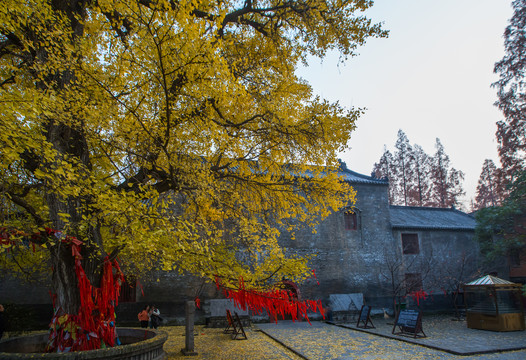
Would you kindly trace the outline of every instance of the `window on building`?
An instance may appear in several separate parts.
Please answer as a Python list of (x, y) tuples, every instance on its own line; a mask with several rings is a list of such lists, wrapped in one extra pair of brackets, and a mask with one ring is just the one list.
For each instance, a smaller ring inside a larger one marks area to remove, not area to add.
[(136, 279), (133, 277), (129, 277), (131, 278), (126, 278), (124, 283), (122, 284), (121, 285), (119, 297), (119, 303), (128, 302), (136, 302)]
[(345, 225), (345, 229), (348, 230), (356, 230), (357, 228), (357, 217), (355, 211), (354, 213), (350, 211), (346, 211), (344, 214)]
[(406, 273), (405, 276), (405, 283), (406, 293), (411, 293), (411, 292), (423, 290), (422, 278), (420, 273)]
[(402, 243), (403, 254), (418, 254), (419, 252), (419, 247), (418, 234), (403, 234), (401, 235)]
[(512, 249), (509, 256), (510, 261), (510, 265), (513, 267), (520, 267), (521, 265), (521, 250), (519, 249)]

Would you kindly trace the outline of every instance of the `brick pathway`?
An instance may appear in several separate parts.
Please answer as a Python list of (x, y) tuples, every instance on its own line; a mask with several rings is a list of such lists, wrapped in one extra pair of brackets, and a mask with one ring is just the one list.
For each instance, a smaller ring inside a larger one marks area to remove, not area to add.
[(437, 316), (433, 317), (428, 317), (423, 319), (423, 329), (427, 337), (415, 339), (411, 337), (392, 335), (394, 319), (383, 319), (374, 320), (375, 329), (357, 329), (355, 324), (340, 324), (339, 326), (362, 331), (425, 346), (459, 355), (467, 355), (524, 349), (526, 350), (526, 331), (502, 332), (497, 332), (472, 329), (468, 329), (465, 321), (455, 321), (450, 317)]
[[(310, 360), (376, 359), (466, 359), (491, 360), (495, 359), (522, 360), (526, 359), (526, 332), (510, 332), (504, 333), (467, 329), (465, 322), (452, 321), (448, 318), (441, 317), (423, 318), (423, 329), (428, 338), (414, 340), (406, 337), (391, 335), (393, 319), (373, 319), (376, 329), (356, 330), (354, 324), (345, 324), (333, 325), (321, 322), (313, 322), (311, 326), (307, 322), (294, 323), (290, 321), (281, 321), (277, 324), (256, 324), (260, 330), (304, 358)], [(523, 349), (511, 351), (518, 348)]]

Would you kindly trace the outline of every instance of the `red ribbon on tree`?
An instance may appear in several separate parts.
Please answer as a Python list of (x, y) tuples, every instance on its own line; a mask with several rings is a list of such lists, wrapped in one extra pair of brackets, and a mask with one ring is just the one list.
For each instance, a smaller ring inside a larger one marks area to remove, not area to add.
[[(244, 281), (241, 277), (238, 284), (238, 289), (228, 289), (223, 288), (223, 292), (226, 298), (231, 299), (236, 307), (245, 311), (248, 309), (259, 315), (266, 311), (273, 320), (277, 322), (279, 314), (284, 319), (286, 315), (290, 315), (293, 321), (304, 318), (310, 323), (308, 312), (310, 311), (314, 312), (319, 311), (324, 318), (324, 310), (320, 300), (315, 301), (311, 300), (300, 301), (291, 291), (277, 288), (269, 291), (262, 291), (246, 289)], [(220, 279), (216, 276), (216, 285), (218, 289), (221, 287)]]
[(426, 291), (422, 290), (417, 290), (419, 291), (414, 291), (408, 294), (408, 296), (410, 296), (414, 299), (412, 300), (416, 300), (417, 304), (418, 306), (420, 301), (421, 300), (426, 300), (429, 295), (430, 297), (431, 293), (427, 293)]
[[(115, 308), (118, 304), (118, 299), (121, 285), (124, 281), (124, 276), (116, 260), (111, 261), (107, 256), (104, 260), (102, 278), (100, 288), (94, 287), (89, 280), (83, 268), (82, 263), (81, 247), (83, 242), (72, 236), (62, 236), (61, 232), (46, 227), (45, 232), (47, 236), (54, 236), (63, 243), (70, 246), (72, 255), (75, 260), (75, 273), (77, 278), (80, 298), (80, 306), (77, 314), (65, 314), (61, 308), (55, 308), (56, 302), (56, 295), (50, 293), (55, 310), (50, 325), (50, 333), (46, 350), (50, 352), (63, 352), (91, 350), (114, 346), (120, 344), (115, 327)], [(30, 235), (19, 231), (8, 231), (3, 227), (0, 231), (0, 244), (8, 251), (15, 246), (29, 238), (35, 252), (34, 241), (40, 244), (41, 232)]]
[(71, 246), (72, 254), (75, 258), (75, 272), (77, 276), (81, 305), (77, 314), (61, 314), (60, 308), (56, 310), (50, 325), (51, 331), (47, 348), (48, 352), (63, 352), (89, 350), (115, 346), (120, 343), (117, 336), (115, 326), (115, 308), (118, 304), (118, 299), (121, 285), (124, 281), (124, 276), (116, 260), (110, 261), (108, 257), (104, 259), (102, 276), (100, 288), (96, 288), (91, 284), (81, 264), (82, 257), (80, 251), (81, 241), (73, 237), (67, 237), (63, 241)]

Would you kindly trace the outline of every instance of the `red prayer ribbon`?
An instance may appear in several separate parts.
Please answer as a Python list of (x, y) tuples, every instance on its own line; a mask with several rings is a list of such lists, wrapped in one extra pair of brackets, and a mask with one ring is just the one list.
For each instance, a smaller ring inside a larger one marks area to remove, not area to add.
[[(320, 300), (315, 301), (311, 300), (299, 301), (295, 295), (290, 291), (278, 288), (267, 291), (262, 291), (246, 289), (244, 281), (241, 277), (238, 284), (238, 289), (222, 289), (225, 297), (232, 300), (235, 306), (243, 311), (250, 310), (256, 314), (260, 315), (265, 311), (269, 314), (270, 318), (277, 322), (279, 316), (284, 319), (286, 315), (290, 315), (293, 321), (305, 318), (310, 323), (308, 312), (310, 311), (314, 312), (319, 311), (325, 319), (324, 310)], [(216, 276), (216, 287), (221, 287), (220, 279)]]
[(121, 285), (124, 281), (124, 276), (116, 260), (110, 261), (107, 255), (103, 262), (103, 271), (100, 288), (94, 287), (89, 280), (83, 268), (82, 263), (81, 247), (83, 242), (72, 236), (65, 236), (57, 230), (46, 228), (44, 233), (27, 234), (16, 230), (8, 230), (0, 227), (0, 243), (8, 252), (14, 247), (29, 240), (35, 252), (35, 241), (39, 241), (43, 236), (54, 236), (63, 243), (71, 247), (71, 253), (75, 260), (74, 264), (80, 298), (80, 306), (77, 314), (65, 314), (61, 308), (56, 308), (57, 295), (50, 293), (55, 311), (50, 324), (50, 333), (46, 350), (50, 352), (65, 352), (100, 349), (106, 347), (112, 347), (119, 342), (115, 328), (115, 308), (118, 304), (118, 299)]

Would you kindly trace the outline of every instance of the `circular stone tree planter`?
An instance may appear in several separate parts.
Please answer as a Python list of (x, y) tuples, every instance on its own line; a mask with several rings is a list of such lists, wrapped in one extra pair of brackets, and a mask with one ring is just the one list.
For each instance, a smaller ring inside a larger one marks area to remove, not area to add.
[(0, 342), (0, 359), (5, 360), (27, 360), (32, 359), (59, 360), (92, 360), (96, 359), (141, 360), (159, 360), (164, 359), (164, 354), (163, 345), (167, 339), (167, 333), (149, 329), (129, 328), (118, 328), (117, 331), (122, 345), (111, 348), (87, 351), (64, 353), (43, 353), (50, 333), (43, 332), (30, 335), (7, 339)]

